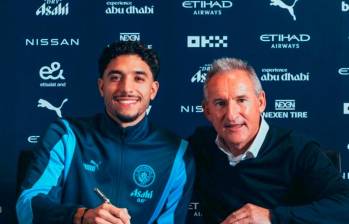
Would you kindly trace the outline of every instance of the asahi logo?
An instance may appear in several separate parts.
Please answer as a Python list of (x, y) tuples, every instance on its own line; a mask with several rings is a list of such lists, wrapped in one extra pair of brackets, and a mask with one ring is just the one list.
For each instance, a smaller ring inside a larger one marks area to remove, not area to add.
[(191, 83), (204, 83), (206, 79), (207, 72), (211, 69), (211, 64), (206, 64), (204, 65), (199, 67), (198, 71), (191, 77)]
[(137, 188), (130, 193), (130, 197), (135, 198), (138, 203), (143, 203), (153, 198), (153, 192), (154, 194), (153, 190), (141, 190)]
[(306, 82), (310, 81), (310, 72), (291, 72), (286, 68), (262, 68), (261, 71), (261, 78), (260, 76), (261, 81), (268, 82)]
[(304, 119), (308, 118), (308, 112), (306, 111), (296, 111), (296, 101), (293, 99), (276, 99), (274, 105), (274, 111), (267, 111), (262, 114), (264, 118), (277, 119)]
[(228, 41), (227, 43), (228, 37), (229, 36), (217, 36), (211, 35), (209, 36), (187, 36), (187, 47), (190, 48), (227, 48), (228, 46)]
[(69, 3), (63, 3), (62, 0), (44, 0), (44, 2), (36, 11), (36, 16), (65, 16), (69, 14)]
[(296, 49), (300, 48), (303, 44), (310, 41), (311, 37), (309, 34), (264, 34), (260, 35), (260, 41), (264, 43), (269, 45), (271, 49)]
[(55, 61), (48, 66), (42, 66), (39, 71), (39, 75), (42, 80), (44, 80), (44, 81), (40, 83), (40, 87), (66, 87), (66, 82), (62, 80), (65, 80), (64, 74), (63, 76), (64, 71), (61, 67), (61, 65), (59, 62)]
[(135, 6), (132, 1), (107, 1), (106, 4), (105, 14), (124, 15), (150, 15), (154, 14), (154, 5), (144, 5), (138, 6), (140, 5)]
[(189, 10), (192, 10), (192, 14), (195, 15), (207, 16), (222, 15), (224, 9), (225, 10), (231, 8), (233, 5), (233, 1), (230, 1), (227, 0), (223, 1), (183, 1), (182, 3), (182, 7)]

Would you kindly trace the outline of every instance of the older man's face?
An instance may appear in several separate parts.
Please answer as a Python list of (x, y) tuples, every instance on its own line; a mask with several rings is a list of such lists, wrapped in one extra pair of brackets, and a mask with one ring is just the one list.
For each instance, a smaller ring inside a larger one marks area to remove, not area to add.
[(213, 125), (219, 135), (225, 142), (233, 153), (235, 155), (243, 153), (252, 142), (258, 132), (260, 124), (260, 114), (264, 111), (266, 104), (265, 95), (263, 91), (257, 95), (252, 81), (246, 72), (241, 70), (234, 70), (232, 71), (224, 72), (217, 74), (208, 81), (206, 92), (206, 101), (204, 104), (204, 111), (207, 118)]

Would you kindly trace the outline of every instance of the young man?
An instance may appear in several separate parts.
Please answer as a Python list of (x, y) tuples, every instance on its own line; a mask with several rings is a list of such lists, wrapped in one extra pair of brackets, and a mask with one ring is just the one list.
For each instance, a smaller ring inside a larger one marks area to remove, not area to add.
[(212, 68), (208, 73), (204, 87), (204, 99), (203, 103), (205, 115), (214, 127), (199, 128), (191, 138), (191, 145), (196, 156), (197, 172), (197, 187), (205, 221), (209, 223), (236, 224), (301, 223), (307, 224), (311, 223), (322, 224), (348, 223), (349, 217), (349, 188), (348, 183), (344, 181), (329, 160), (321, 151), (317, 143), (307, 140), (291, 131), (269, 126), (261, 115), (266, 106), (266, 97), (259, 80), (253, 68), (239, 59), (224, 58), (214, 61)]
[(188, 205), (190, 198), (194, 175), (194, 165), (192, 157), (187, 150), (187, 142), (168, 132), (152, 125), (145, 114), (151, 100), (155, 99), (159, 86), (157, 79), (159, 68), (159, 60), (154, 51), (146, 48), (138, 42), (119, 42), (111, 44), (104, 49), (99, 61), (100, 78), (98, 80), (99, 91), (105, 102), (105, 113), (86, 118), (69, 118), (61, 119), (51, 125), (39, 145), (21, 188), (21, 193), (17, 202), (17, 216), (20, 223), (73, 223), (77, 224), (108, 223), (184, 223)]

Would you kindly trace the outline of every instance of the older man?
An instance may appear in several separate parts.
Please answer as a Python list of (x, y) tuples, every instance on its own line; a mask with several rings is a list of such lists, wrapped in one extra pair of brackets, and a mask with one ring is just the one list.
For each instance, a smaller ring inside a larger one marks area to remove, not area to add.
[(292, 131), (274, 127), (268, 125), (261, 115), (266, 106), (266, 97), (259, 80), (255, 73), (254, 69), (242, 60), (231, 58), (223, 58), (214, 61), (212, 68), (207, 75), (204, 87), (204, 99), (203, 104), (205, 117), (212, 123), (213, 127), (206, 127), (198, 128), (190, 140), (197, 160), (197, 179), (196, 183), (200, 200), (202, 204), (204, 217), (207, 223), (240, 223), (305, 223), (349, 223), (349, 188), (348, 183), (344, 181), (329, 160), (321, 151), (317, 143), (297, 135)]

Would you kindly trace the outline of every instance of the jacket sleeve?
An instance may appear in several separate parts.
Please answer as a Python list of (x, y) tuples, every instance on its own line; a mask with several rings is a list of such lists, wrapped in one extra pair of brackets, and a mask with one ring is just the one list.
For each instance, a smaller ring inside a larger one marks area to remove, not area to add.
[[(180, 148), (176, 156), (169, 180), (167, 184), (163, 193), (163, 197), (161, 198), (158, 206), (154, 213), (153, 217), (157, 218), (151, 218), (148, 223), (167, 224), (184, 224), (186, 221), (186, 217), (188, 209), (188, 205), (192, 194), (195, 175), (195, 165), (191, 150), (190, 151), (186, 140), (182, 140)], [(161, 209), (157, 211), (157, 209)]]
[(308, 144), (300, 155), (297, 165), (297, 173), (302, 189), (298, 193), (306, 198), (307, 202), (301, 205), (277, 207), (271, 210), (272, 220), (272, 224), (282, 224), (286, 223), (303, 224), (309, 224), (313, 223), (320, 224), (343, 224), (348, 223), (349, 217), (349, 185), (347, 181), (342, 179), (340, 175), (329, 159), (326, 156), (316, 144)]
[(17, 218), (20, 224), (25, 223), (72, 223), (75, 212), (78, 207), (77, 205), (61, 204), (62, 186), (67, 176), (73, 156), (76, 143), (75, 137), (67, 121), (63, 120), (59, 120), (51, 125), (44, 136), (41, 140), (37, 148), (34, 152), (34, 157), (30, 164), (25, 177), (20, 187), (20, 193), (16, 205)]

